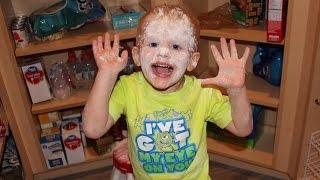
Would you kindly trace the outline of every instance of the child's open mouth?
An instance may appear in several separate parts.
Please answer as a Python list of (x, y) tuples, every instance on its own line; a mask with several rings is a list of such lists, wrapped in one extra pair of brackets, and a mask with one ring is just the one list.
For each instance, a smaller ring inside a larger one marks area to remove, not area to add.
[(173, 66), (167, 63), (162, 63), (158, 62), (151, 65), (153, 71), (155, 75), (162, 78), (166, 78), (170, 76), (172, 73), (174, 69)]

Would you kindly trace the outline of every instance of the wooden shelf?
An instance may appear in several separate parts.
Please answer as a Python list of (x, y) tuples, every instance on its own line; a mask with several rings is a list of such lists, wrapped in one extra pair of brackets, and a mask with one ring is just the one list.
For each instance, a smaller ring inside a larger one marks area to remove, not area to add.
[(255, 27), (245, 28), (241, 27), (237, 28), (223, 28), (214, 30), (210, 29), (201, 29), (200, 34), (200, 36), (207, 37), (216, 37), (214, 38), (224, 37), (230, 39), (242, 40), (244, 41), (257, 42), (273, 44), (284, 44), (284, 40), (280, 43), (271, 42), (267, 41), (267, 37), (266, 30), (265, 26), (253, 26)]
[(249, 72), (246, 76), (246, 85), (248, 97), (250, 102), (256, 104), (267, 106), (267, 107), (278, 108), (279, 104), (280, 91), (280, 87), (274, 86), (270, 84), (261, 78), (254, 75), (250, 73)]
[(85, 105), (86, 102), (90, 92), (91, 91), (86, 89), (84, 90), (80, 90), (76, 92), (73, 93), (73, 95), (66, 99), (62, 100), (55, 99), (39, 103), (35, 104), (32, 105), (32, 107), (31, 111), (33, 114), (37, 114), (55, 111), (65, 109), (76, 107), (80, 106)]
[[(15, 51), (16, 57), (20, 57), (25, 56), (50, 52), (72, 48), (74, 48), (89, 45), (91, 44), (93, 39), (103, 34), (107, 31), (111, 33), (111, 34), (115, 33), (110, 22), (105, 21), (101, 22), (97, 22), (90, 24), (88, 24), (83, 27), (73, 31), (66, 32), (63, 38), (59, 40), (40, 42), (33, 42), (29, 44), (25, 47), (17, 47)], [(278, 43), (270, 42), (266, 41), (266, 32), (264, 26), (258, 26), (250, 28), (241, 28), (243, 27), (236, 28), (224, 28), (215, 30), (203, 29), (200, 31), (200, 35), (204, 37), (214, 37), (216, 38), (221, 37), (232, 38), (238, 40), (248, 41), (253, 42), (259, 42), (273, 44), (284, 44), (284, 42)], [(136, 29), (127, 29), (119, 31), (121, 40), (127, 39), (131, 39), (136, 37)]]
[(96, 153), (92, 147), (86, 147), (88, 148), (84, 148), (85, 153), (86, 161), (81, 163), (70, 165), (65, 166), (58, 168), (51, 169), (49, 170), (35, 175), (35, 179), (51, 179), (55, 178), (69, 175), (77, 173), (82, 173), (88, 171), (102, 168), (107, 167), (112, 165), (112, 153), (108, 153), (100, 156), (96, 154)]
[[(248, 74), (246, 81), (247, 92), (250, 102), (256, 104), (263, 105), (268, 107), (277, 108), (279, 104), (279, 93), (280, 91), (278, 87), (271, 85), (264, 80), (252, 74)], [(85, 105), (89, 94), (91, 90), (79, 90), (72, 95), (68, 98), (64, 100), (56, 100), (56, 99), (43, 102), (35, 104), (33, 104), (31, 110), (33, 114), (45, 113), (64, 109), (76, 107)], [(226, 90), (219, 87), (216, 87), (221, 90), (223, 94), (226, 94)]]
[[(245, 81), (247, 90), (247, 94), (250, 102), (256, 104), (265, 106), (273, 108), (278, 108), (279, 104), (280, 91), (280, 87), (274, 86), (270, 84), (263, 79), (254, 75), (255, 74), (249, 73), (245, 75), (247, 76)], [(219, 89), (222, 93), (226, 95), (227, 91), (225, 89), (218, 86), (215, 86), (215, 88)], [(207, 75), (200, 77), (203, 78), (207, 78), (208, 75)]]
[[(97, 22), (90, 24), (88, 24), (76, 30), (67, 32), (65, 33), (63, 38), (59, 40), (40, 42), (33, 42), (29, 44), (25, 47), (21, 48), (20, 47), (15, 50), (16, 57), (20, 57), (30, 55), (43, 53), (61, 50), (78, 47), (89, 45), (92, 43), (92, 40), (105, 33), (107, 30), (111, 35), (117, 31), (114, 31), (111, 24), (106, 21), (102, 22)], [(136, 29), (128, 29), (119, 31), (120, 37), (121, 40), (135, 38), (136, 36)], [(113, 39), (113, 36), (110, 37)]]
[(273, 149), (274, 139), (274, 129), (273, 131), (267, 130), (269, 131), (264, 131), (261, 136), (258, 140), (256, 144), (254, 149), (249, 149), (232, 144), (224, 142), (219, 141), (209, 137), (207, 139), (207, 145), (208, 153), (212, 153), (239, 160), (259, 165), (266, 167), (270, 167), (272, 166), (273, 152), (272, 154)]

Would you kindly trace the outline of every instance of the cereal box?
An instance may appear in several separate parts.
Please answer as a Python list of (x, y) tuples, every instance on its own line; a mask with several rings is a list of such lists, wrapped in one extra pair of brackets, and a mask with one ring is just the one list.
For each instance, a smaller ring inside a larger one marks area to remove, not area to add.
[(81, 138), (80, 129), (79, 119), (77, 118), (72, 118), (74, 119), (70, 119), (62, 121), (61, 131), (62, 135), (63, 142), (65, 150), (68, 163), (69, 164), (79, 163), (85, 161), (84, 151)]
[(44, 70), (41, 63), (37, 61), (37, 63), (32, 64), (21, 67), (31, 98), (32, 102), (36, 103), (52, 99), (52, 96), (50, 91), (50, 87), (45, 75)]
[(40, 140), (41, 146), (46, 162), (47, 166), (49, 169), (66, 165), (67, 164), (61, 141), (61, 137), (60, 130), (57, 126), (52, 128), (48, 128), (41, 131), (41, 136)]

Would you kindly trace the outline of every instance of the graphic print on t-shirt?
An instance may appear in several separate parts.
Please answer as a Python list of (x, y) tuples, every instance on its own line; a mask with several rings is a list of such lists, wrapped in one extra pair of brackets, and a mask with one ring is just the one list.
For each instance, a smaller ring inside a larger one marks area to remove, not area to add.
[(165, 109), (165, 110), (152, 113), (142, 117), (137, 118), (136, 125), (141, 121), (140, 126), (142, 133), (138, 134), (136, 138), (137, 156), (142, 166), (146, 173), (169, 173), (182, 172), (186, 170), (193, 160), (197, 152), (197, 148), (193, 142), (189, 142), (190, 132), (187, 121), (191, 118), (191, 111), (185, 112), (178, 112), (172, 109)]

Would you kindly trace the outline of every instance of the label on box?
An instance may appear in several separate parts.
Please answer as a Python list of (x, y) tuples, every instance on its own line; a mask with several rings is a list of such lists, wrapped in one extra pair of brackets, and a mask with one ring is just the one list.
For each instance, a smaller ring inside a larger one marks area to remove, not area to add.
[(72, 118), (74, 119), (70, 119), (63, 121), (62, 122), (62, 126), (61, 130), (63, 142), (64, 145), (67, 158), (69, 164), (72, 164), (81, 162), (85, 161), (84, 151), (81, 138), (79, 120), (76, 118)]
[(52, 96), (50, 92), (50, 87), (44, 73), (41, 62), (29, 65), (28, 65), (21, 67), (29, 92), (30, 95), (33, 103), (36, 103), (52, 99)]
[(40, 141), (42, 149), (46, 162), (47, 166), (49, 169), (51, 168), (63, 166), (67, 164), (61, 141), (61, 137), (59, 129), (55, 127), (56, 128), (49, 128), (42, 131)]

